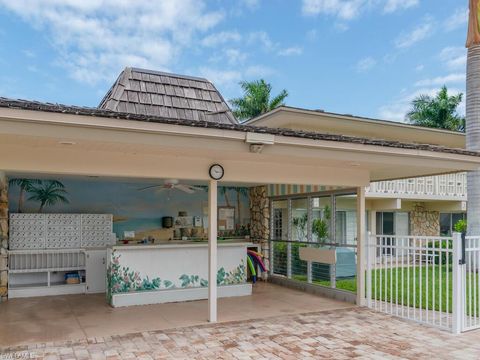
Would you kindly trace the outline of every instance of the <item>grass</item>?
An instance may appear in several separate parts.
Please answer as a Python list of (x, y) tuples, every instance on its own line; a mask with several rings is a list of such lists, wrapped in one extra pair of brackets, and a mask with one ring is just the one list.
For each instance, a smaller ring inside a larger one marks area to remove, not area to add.
[[(452, 312), (452, 273), (450, 267), (447, 272), (447, 267), (438, 265), (430, 266), (421, 266), (387, 269), (378, 269), (372, 272), (372, 298), (389, 302), (391, 301), (395, 304), (412, 306), (419, 308), (448, 312)], [(477, 290), (480, 290), (479, 275), (473, 274), (467, 274), (466, 282), (467, 288), (467, 301), (466, 308), (467, 314), (480, 314), (480, 291), (474, 294), (473, 287), (470, 287), (470, 283), (477, 283)], [(336, 288), (349, 291), (356, 292), (356, 278), (340, 279), (336, 281)], [(312, 283), (328, 287), (330, 287), (330, 281), (324, 280), (314, 280)], [(306, 275), (293, 275), (292, 278), (299, 281), (306, 281)], [(402, 282), (403, 275), (403, 287), (401, 286)], [(424, 285), (427, 284), (428, 277), (428, 287)], [(431, 282), (434, 277), (435, 281)]]
[[(356, 292), (356, 278), (350, 278), (348, 279), (340, 279), (336, 280), (336, 288), (339, 289), (345, 290), (347, 291)], [(331, 282), (328, 280), (312, 280), (312, 283), (315, 284), (324, 286), (329, 287), (331, 286)], [(307, 276), (305, 275), (292, 275), (292, 279), (305, 282), (307, 281)]]

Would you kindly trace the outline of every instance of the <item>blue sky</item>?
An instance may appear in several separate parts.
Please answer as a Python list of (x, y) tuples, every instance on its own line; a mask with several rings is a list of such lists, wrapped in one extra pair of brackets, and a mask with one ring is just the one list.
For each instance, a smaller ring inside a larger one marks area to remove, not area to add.
[(301, 1), (263, 0), (211, 1), (189, 0), (156, 1), (102, 0), (0, 0), (0, 96), (88, 106), (96, 106), (124, 66), (133, 66), (206, 77), (212, 81), (227, 99), (240, 95), (239, 81), (263, 78), (272, 83), (275, 93), (284, 88), (290, 92), (286, 105), (402, 121), (412, 98), (421, 93), (434, 94), (444, 83), (454, 92), (465, 92), (465, 77), (467, 0), (305, 0)]

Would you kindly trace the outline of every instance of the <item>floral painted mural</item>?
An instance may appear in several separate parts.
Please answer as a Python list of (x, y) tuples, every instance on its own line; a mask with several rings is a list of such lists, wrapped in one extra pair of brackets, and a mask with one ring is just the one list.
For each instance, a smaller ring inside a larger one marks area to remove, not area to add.
[[(123, 266), (120, 261), (121, 255), (114, 250), (112, 252), (111, 261), (107, 270), (107, 300), (111, 304), (113, 295), (117, 294), (133, 292), (182, 288), (207, 287), (209, 281), (194, 274), (182, 274), (179, 278), (180, 285), (176, 286), (174, 281), (157, 277), (151, 279), (147, 276), (142, 276), (139, 272), (127, 267)], [(246, 283), (246, 268), (244, 260), (233, 270), (227, 272), (222, 266), (217, 272), (217, 285), (232, 285)]]

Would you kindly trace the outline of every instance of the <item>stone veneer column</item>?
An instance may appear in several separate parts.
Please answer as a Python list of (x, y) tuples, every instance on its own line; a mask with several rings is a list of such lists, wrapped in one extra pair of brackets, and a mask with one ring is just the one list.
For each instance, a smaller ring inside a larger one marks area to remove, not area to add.
[(250, 212), (251, 220), (250, 235), (253, 242), (260, 244), (261, 251), (265, 260), (265, 266), (269, 269), (269, 247), (270, 217), (269, 200), (266, 186), (251, 187), (249, 192), (250, 204)]
[(0, 302), (7, 301), (8, 289), (7, 254), (8, 246), (8, 182), (6, 177), (4, 173), (0, 171)]
[(410, 227), (411, 235), (416, 236), (440, 236), (440, 215), (438, 211), (428, 211), (423, 203), (416, 203), (413, 209), (410, 213)]

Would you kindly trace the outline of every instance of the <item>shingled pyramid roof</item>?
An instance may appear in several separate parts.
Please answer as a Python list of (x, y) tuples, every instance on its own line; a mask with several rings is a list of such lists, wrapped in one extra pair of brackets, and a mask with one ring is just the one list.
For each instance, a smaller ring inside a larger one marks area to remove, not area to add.
[(190, 121), (197, 121), (201, 120), (219, 123), (234, 124), (238, 123), (224, 99), (211, 82), (206, 79), (142, 69), (126, 67), (102, 100), (98, 107), (102, 109), (131, 114), (162, 117)]

